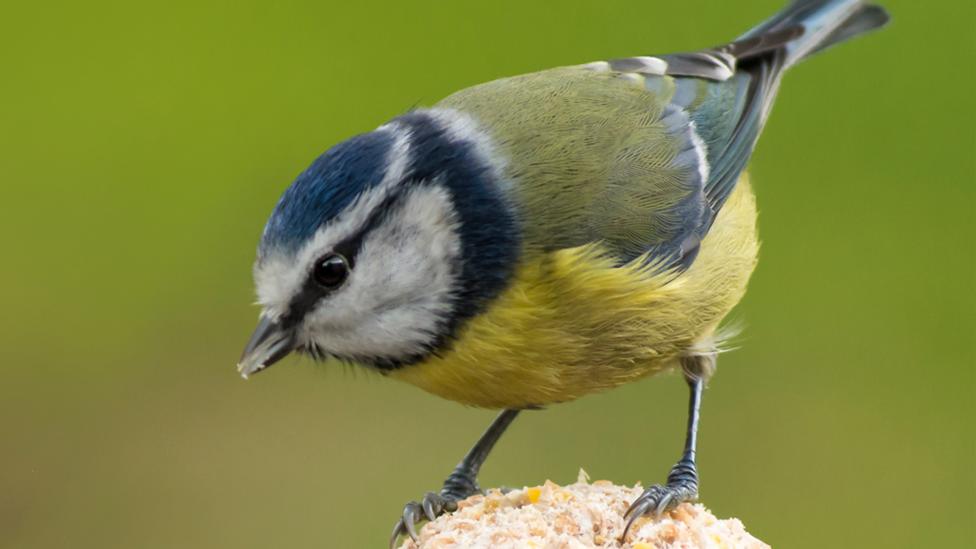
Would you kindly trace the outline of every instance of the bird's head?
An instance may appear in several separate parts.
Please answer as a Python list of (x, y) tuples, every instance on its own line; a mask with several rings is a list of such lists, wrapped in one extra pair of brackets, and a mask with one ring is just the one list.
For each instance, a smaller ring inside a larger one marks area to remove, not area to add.
[(413, 111), (375, 130), (340, 143), (315, 160), (282, 195), (264, 229), (254, 270), (258, 301), (264, 311), (237, 367), (244, 376), (260, 371), (297, 349), (316, 358), (335, 357), (386, 370), (416, 362), (448, 345), (465, 320), (475, 316), (508, 284), (519, 254), (519, 229), (508, 196), (504, 165), (487, 136), (469, 118), (450, 110)]

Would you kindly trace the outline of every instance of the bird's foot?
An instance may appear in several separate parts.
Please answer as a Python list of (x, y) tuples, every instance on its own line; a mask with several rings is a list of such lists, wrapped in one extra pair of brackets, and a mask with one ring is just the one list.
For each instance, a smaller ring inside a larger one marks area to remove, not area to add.
[(682, 503), (696, 501), (698, 497), (698, 476), (694, 461), (683, 459), (672, 468), (666, 485), (654, 485), (647, 488), (632, 504), (624, 515), (626, 525), (621, 540), (626, 539), (628, 532), (635, 521), (642, 516), (651, 515), (658, 518), (665, 513), (675, 508)]
[(414, 542), (418, 541), (416, 524), (425, 519), (432, 521), (442, 514), (456, 511), (458, 502), (470, 496), (482, 492), (475, 481), (468, 473), (455, 471), (446, 481), (443, 488), (439, 493), (427, 492), (420, 501), (411, 501), (404, 506), (402, 513), (393, 530), (390, 540), (390, 549), (394, 548), (399, 537), (403, 534), (409, 535)]

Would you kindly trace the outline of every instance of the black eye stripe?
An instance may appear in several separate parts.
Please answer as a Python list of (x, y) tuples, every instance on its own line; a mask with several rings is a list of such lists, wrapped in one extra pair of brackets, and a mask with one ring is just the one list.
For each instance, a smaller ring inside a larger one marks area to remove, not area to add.
[(372, 211), (360, 230), (334, 246), (334, 251), (344, 256), (347, 260), (351, 269), (355, 267), (356, 260), (367, 235), (378, 226), (405, 194), (401, 187), (391, 191), (389, 195)]
[[(340, 242), (333, 247), (333, 252), (344, 257), (348, 266), (350, 276), (355, 268), (357, 256), (361, 249), (367, 235), (379, 225), (405, 194), (402, 186), (390, 193), (371, 213), (361, 228), (355, 233)], [(313, 309), (320, 300), (332, 293), (335, 289), (324, 288), (314, 280), (315, 265), (319, 263), (320, 259), (316, 259), (308, 273), (300, 291), (293, 298), (289, 303), (288, 310), (280, 322), (286, 327), (292, 327), (300, 323), (306, 314)]]

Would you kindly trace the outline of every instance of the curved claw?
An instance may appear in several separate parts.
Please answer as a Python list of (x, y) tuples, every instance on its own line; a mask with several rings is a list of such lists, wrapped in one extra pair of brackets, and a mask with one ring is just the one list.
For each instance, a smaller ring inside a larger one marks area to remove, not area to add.
[(659, 485), (652, 485), (633, 502), (624, 515), (625, 518), (630, 517), (632, 515), (640, 516), (646, 513), (650, 506), (654, 506), (648, 502), (656, 501), (660, 487)]
[(422, 502), (423, 510), (424, 514), (428, 521), (433, 521), (437, 518), (431, 500), (426, 499)]
[(637, 519), (652, 512), (655, 518), (659, 518), (666, 512), (684, 501), (690, 501), (696, 499), (696, 491), (688, 489), (681, 485), (671, 485), (665, 486), (653, 485), (633, 502), (624, 515), (626, 521), (625, 528), (620, 540), (625, 540), (632, 526)]
[(457, 508), (457, 502), (453, 499), (437, 493), (431, 492), (427, 492), (421, 502), (421, 507), (426, 518), (430, 521), (434, 521), (439, 516), (447, 512), (454, 512)]
[(402, 521), (408, 534), (415, 543), (419, 541), (415, 525), (418, 513), (421, 510), (419, 504), (415, 502), (410, 502), (405, 506), (403, 514)]
[[(637, 508), (641, 506), (643, 502), (643, 498), (639, 497), (632, 503), (626, 511), (623, 516), (626, 520), (630, 518), (634, 515)], [(641, 515), (638, 512), (637, 515)]]
[[(642, 512), (625, 515), (625, 517), (627, 520), (624, 531), (621, 537), (621, 541), (626, 539), (631, 528), (633, 524), (639, 517), (643, 516), (644, 509), (643, 504), (640, 506), (638, 506)], [(632, 505), (632, 509), (635, 509)], [(631, 511), (629, 509), (628, 513)]]
[(412, 500), (404, 506), (401, 517), (395, 525), (391, 535), (389, 545), (390, 549), (395, 549), (397, 541), (401, 535), (405, 533), (409, 535), (414, 542), (418, 542), (418, 538), (415, 526), (418, 511), (420, 510), (420, 504)]
[(390, 549), (394, 549), (397, 540), (403, 534), (408, 534), (415, 543), (419, 543), (415, 524), (424, 517), (430, 522), (446, 512), (452, 512), (457, 509), (457, 501), (434, 492), (427, 492), (420, 502), (412, 501), (405, 505), (400, 519), (395, 526), (390, 541)]
[(401, 520), (396, 523), (390, 538), (389, 543), (389, 549), (396, 549), (396, 543), (399, 538), (405, 531), (402, 520)]

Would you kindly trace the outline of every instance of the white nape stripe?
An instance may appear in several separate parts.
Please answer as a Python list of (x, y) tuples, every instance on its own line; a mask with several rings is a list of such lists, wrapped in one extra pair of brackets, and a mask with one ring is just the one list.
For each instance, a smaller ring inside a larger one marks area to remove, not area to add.
[(379, 206), (402, 180), (411, 163), (411, 135), (408, 129), (393, 123), (379, 127), (377, 131), (394, 133), (394, 142), (386, 158), (387, 170), (382, 180), (359, 197), (330, 223), (320, 228), (300, 249), (294, 256), (270, 256), (256, 264), (254, 275), (257, 291), (258, 302), (273, 319), (285, 314), (290, 299), (301, 287), (307, 275), (308, 267), (323, 250), (359, 230), (365, 223), (374, 209)]
[(694, 120), (689, 120), (688, 124), (691, 141), (698, 157), (698, 170), (703, 185), (707, 185), (710, 174), (710, 166), (707, 159), (707, 146), (698, 133)]
[(491, 170), (492, 179), (504, 186), (509, 185), (504, 173), (508, 165), (507, 160), (498, 150), (489, 134), (481, 128), (477, 120), (470, 115), (459, 110), (447, 108), (433, 108), (420, 111), (429, 115), (440, 127), (452, 142), (461, 142), (470, 144), (474, 148), (476, 156)]
[(403, 177), (409, 166), (411, 159), (410, 150), (411, 140), (411, 133), (408, 129), (396, 124), (388, 123), (378, 128), (377, 131), (388, 131), (394, 133), (395, 139), (386, 160), (388, 167), (383, 179), (377, 187), (382, 188), (387, 192), (394, 186), (402, 181)]

